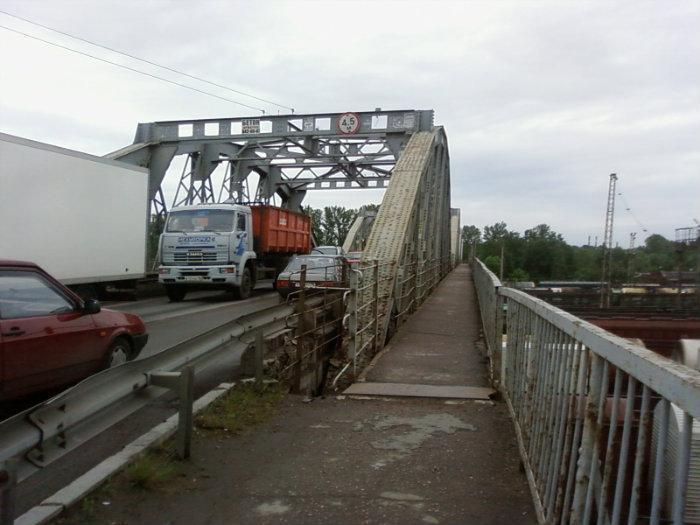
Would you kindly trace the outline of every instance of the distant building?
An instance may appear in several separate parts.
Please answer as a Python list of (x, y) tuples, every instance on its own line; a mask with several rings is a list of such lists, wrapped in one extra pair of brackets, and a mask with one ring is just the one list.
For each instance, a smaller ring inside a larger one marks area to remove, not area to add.
[(458, 264), (462, 258), (462, 238), (460, 220), (460, 209), (455, 208), (451, 208), (450, 220), (451, 246), (451, 259), (453, 265)]

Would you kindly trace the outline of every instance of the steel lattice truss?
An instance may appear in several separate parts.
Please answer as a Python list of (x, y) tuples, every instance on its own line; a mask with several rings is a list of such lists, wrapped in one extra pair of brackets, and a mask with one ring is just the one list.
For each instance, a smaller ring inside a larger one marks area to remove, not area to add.
[[(363, 260), (377, 260), (383, 262), (380, 290), (379, 314), (387, 323), (396, 313), (404, 310), (408, 306), (400, 303), (409, 295), (407, 288), (412, 287), (418, 289), (422, 288), (423, 270), (429, 267), (434, 268), (442, 277), (450, 268), (450, 230), (451, 224), (449, 155), (446, 136), (443, 127), (437, 127), (432, 130), (414, 134), (401, 156), (393, 172), (392, 181), (385, 195), (364, 248)], [(417, 276), (414, 282), (407, 282), (402, 275), (411, 273)], [(387, 328), (385, 322), (381, 335), (383, 343)]]
[[(160, 214), (167, 212), (162, 185), (167, 169), (175, 156), (187, 155), (172, 206), (234, 199), (238, 202), (268, 202), (276, 196), (285, 207), (299, 208), (307, 190), (382, 188), (387, 187), (398, 158), (413, 134), (433, 129), (433, 110), (378, 111), (372, 112), (278, 116), (259, 118), (239, 118), (147, 123), (138, 125), (134, 144), (112, 153), (108, 157), (150, 168), (151, 213)], [(210, 176), (221, 163), (226, 169), (222, 184), (216, 189)], [(253, 195), (249, 183), (249, 178), (254, 172), (260, 179)]]

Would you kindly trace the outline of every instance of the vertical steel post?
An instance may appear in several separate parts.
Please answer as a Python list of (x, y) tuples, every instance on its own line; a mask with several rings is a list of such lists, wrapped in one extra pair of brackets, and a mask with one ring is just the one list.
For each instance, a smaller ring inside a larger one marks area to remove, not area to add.
[(349, 275), (349, 292), (347, 309), (348, 321), (348, 333), (349, 337), (348, 346), (348, 351), (349, 355), (353, 360), (353, 377), (357, 377), (357, 355), (358, 351), (357, 330), (358, 322), (357, 315), (358, 304), (359, 272), (353, 269)]
[(13, 525), (15, 520), (16, 487), (17, 485), (17, 460), (12, 458), (5, 461), (4, 466), (0, 472), (0, 525)]
[(179, 372), (155, 372), (148, 374), (148, 378), (149, 384), (168, 389), (177, 394), (179, 399), (177, 438), (178, 456), (182, 459), (190, 458), (193, 419), (194, 385), (194, 367), (189, 365)]
[(639, 417), (640, 421), (638, 430), (633, 477), (631, 498), (629, 506), (628, 525), (635, 525), (638, 521), (639, 503), (640, 503), (642, 487), (642, 473), (647, 441), (647, 435), (651, 420), (649, 408), (650, 402), (650, 388), (643, 384), (642, 395), (642, 402)]
[(180, 459), (188, 459), (191, 454), (191, 444), (193, 428), (194, 377), (194, 367), (190, 365), (186, 367), (180, 374), (180, 382), (179, 395), (180, 399), (178, 421), (178, 451)]
[(661, 399), (660, 421), (655, 453), (654, 478), (653, 482), (652, 501), (649, 524), (652, 525), (659, 525), (660, 521), (661, 507), (664, 495), (664, 478), (663, 473), (665, 460), (670, 414), (670, 402), (666, 399)]
[(495, 323), (494, 338), (492, 352), (494, 362), (493, 367), (495, 377), (494, 378), (495, 386), (497, 387), (502, 384), (503, 372), (502, 368), (503, 358), (503, 308), (505, 304), (504, 298), (499, 293), (499, 288), (495, 287), (495, 306), (496, 310), (495, 315)]
[(263, 333), (261, 329), (256, 332), (255, 345), (255, 385), (257, 390), (261, 392), (263, 385), (263, 366), (264, 344)]
[[(379, 263), (376, 258), (373, 262), (373, 275), (372, 298), (373, 335), (373, 354), (377, 353), (379, 349), (379, 316), (378, 301), (379, 279)], [(415, 288), (414, 293), (415, 295)]]
[(593, 483), (590, 473), (597, 439), (600, 432), (600, 425), (598, 415), (601, 393), (600, 389), (603, 378), (604, 359), (594, 353), (590, 352), (592, 363), (585, 409), (584, 424), (579, 456), (575, 478), (575, 486), (572, 507), (572, 523), (581, 524), (589, 485)]
[(684, 524), (684, 518), (690, 462), (690, 450), (692, 442), (692, 434), (693, 418), (689, 413), (682, 412), (682, 427), (679, 435), (678, 450), (675, 473), (673, 501), (673, 524)]
[(298, 318), (296, 339), (297, 347), (296, 355), (295, 380), (296, 387), (298, 392), (301, 392), (303, 351), (304, 341), (305, 324), (304, 315), (305, 315), (306, 273), (307, 266), (302, 264), (300, 272), (300, 293), (297, 302), (297, 312)]

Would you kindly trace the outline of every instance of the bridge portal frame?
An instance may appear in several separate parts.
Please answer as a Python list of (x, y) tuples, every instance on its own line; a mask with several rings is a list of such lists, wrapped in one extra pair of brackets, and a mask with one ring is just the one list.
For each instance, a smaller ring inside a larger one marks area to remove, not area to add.
[[(432, 130), (434, 114), (432, 110), (402, 110), (386, 111), (378, 110), (365, 112), (329, 113), (167, 121), (138, 124), (133, 144), (109, 154), (108, 158), (132, 163), (150, 169), (149, 198), (152, 214), (162, 216), (168, 211), (162, 184), (169, 166), (176, 156), (188, 155), (178, 185), (173, 205), (216, 202), (232, 199), (237, 202), (268, 202), (275, 196), (279, 197), (283, 207), (299, 209), (307, 190), (386, 188), (394, 167), (411, 136), (418, 132)], [(218, 189), (213, 187), (211, 175), (222, 162), (227, 165), (222, 185)], [(253, 172), (260, 177), (255, 195), (251, 195), (248, 180)]]

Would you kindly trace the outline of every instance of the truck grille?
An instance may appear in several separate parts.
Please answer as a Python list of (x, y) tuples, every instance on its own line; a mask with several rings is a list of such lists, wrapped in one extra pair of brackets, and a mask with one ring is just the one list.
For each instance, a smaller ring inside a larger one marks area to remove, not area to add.
[(164, 254), (164, 264), (185, 265), (227, 264), (228, 260), (228, 255), (226, 251), (196, 250), (191, 249), (189, 250), (181, 250)]

